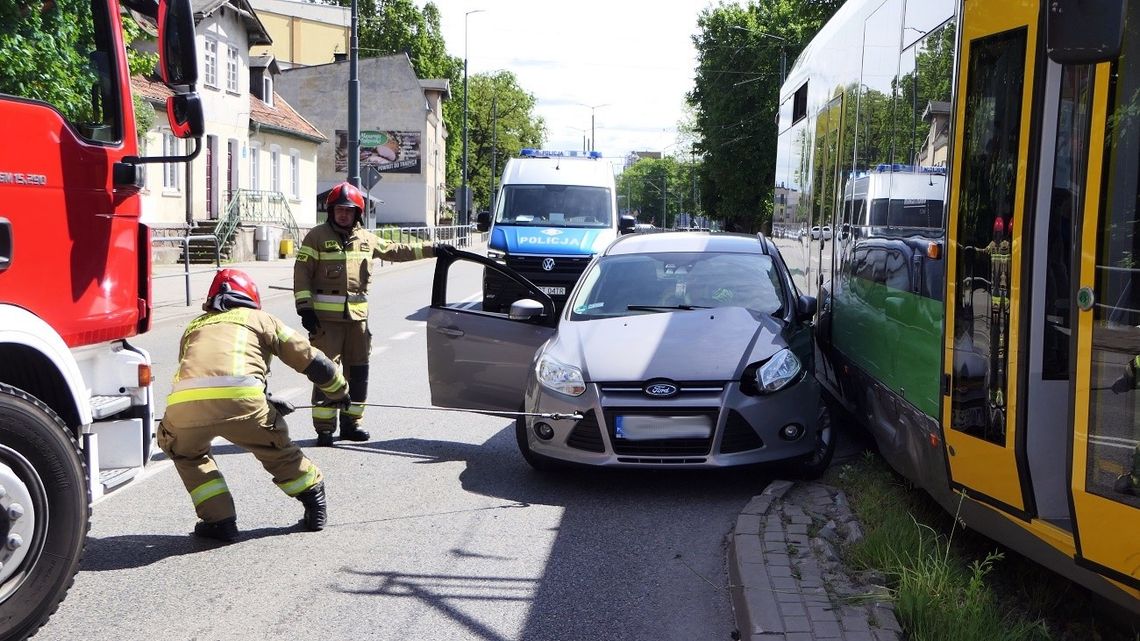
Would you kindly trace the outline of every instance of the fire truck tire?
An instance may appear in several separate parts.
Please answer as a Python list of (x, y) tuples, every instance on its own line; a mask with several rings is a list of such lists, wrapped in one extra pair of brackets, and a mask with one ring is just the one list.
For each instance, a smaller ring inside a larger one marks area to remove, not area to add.
[[(0, 383), (0, 477), (5, 488), (0, 500), (5, 509), (0, 515), (0, 558), (8, 558), (10, 562), (0, 567), (0, 639), (24, 640), (38, 630), (55, 611), (71, 586), (82, 557), (90, 520), (90, 498), (84, 463), (75, 440), (61, 419), (46, 405), (17, 388)], [(17, 497), (30, 505), (12, 509)]]

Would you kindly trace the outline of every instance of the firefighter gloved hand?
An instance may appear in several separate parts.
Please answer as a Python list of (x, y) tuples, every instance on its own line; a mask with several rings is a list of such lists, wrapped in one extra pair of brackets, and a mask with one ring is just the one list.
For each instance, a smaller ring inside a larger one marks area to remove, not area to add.
[(301, 319), (302, 326), (310, 333), (314, 333), (320, 328), (320, 323), (315, 311), (311, 309), (299, 309), (298, 313)]
[(267, 400), (281, 416), (286, 416), (294, 412), (295, 408), (293, 404), (286, 400), (276, 398), (269, 396)]

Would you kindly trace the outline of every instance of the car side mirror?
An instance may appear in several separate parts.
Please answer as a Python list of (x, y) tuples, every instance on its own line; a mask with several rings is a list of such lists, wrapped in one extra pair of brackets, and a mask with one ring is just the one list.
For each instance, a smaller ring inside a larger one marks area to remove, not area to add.
[(480, 232), (485, 232), (489, 230), (490, 226), (490, 213), (486, 211), (478, 212), (476, 219), (476, 229)]
[(622, 215), (619, 219), (619, 233), (624, 235), (625, 234), (634, 233), (636, 229), (636, 218), (628, 215)]
[(818, 304), (815, 297), (804, 295), (800, 295), (797, 301), (796, 308), (796, 319), (800, 322), (804, 322), (812, 319), (816, 313)]
[(531, 320), (543, 316), (545, 312), (542, 303), (532, 299), (520, 299), (511, 304), (509, 315), (509, 319), (522, 321)]

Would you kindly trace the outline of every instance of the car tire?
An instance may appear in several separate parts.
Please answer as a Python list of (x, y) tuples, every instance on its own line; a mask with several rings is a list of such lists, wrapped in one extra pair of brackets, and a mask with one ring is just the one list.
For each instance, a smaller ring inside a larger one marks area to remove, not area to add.
[[(61, 419), (47, 405), (16, 388), (0, 383), (0, 485), (4, 486), (3, 506), (6, 536), (9, 540), (22, 531), (22, 545), (11, 553), (23, 555), (18, 561), (10, 561), (0, 568), (0, 639), (24, 639), (39, 629), (56, 609), (73, 583), (83, 552), (90, 521), (90, 497), (85, 467), (76, 442)], [(26, 502), (18, 519), (10, 519), (14, 504)]]
[(546, 473), (554, 472), (564, 468), (560, 462), (532, 451), (529, 446), (526, 421), (524, 416), (517, 416), (515, 428), (517, 445), (525, 461), (535, 470), (539, 472)]
[(829, 467), (836, 449), (836, 431), (832, 421), (832, 412), (829, 401), (821, 400), (818, 417), (816, 435), (816, 442), (812, 453), (802, 458), (799, 467), (799, 474), (802, 478), (810, 480), (819, 478)]

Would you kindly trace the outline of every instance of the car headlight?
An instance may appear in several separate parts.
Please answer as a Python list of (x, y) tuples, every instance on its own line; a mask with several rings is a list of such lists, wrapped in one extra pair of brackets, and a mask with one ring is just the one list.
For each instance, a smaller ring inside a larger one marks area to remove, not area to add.
[(581, 370), (575, 367), (561, 363), (553, 359), (544, 356), (539, 361), (536, 367), (537, 380), (545, 387), (559, 393), (571, 396), (579, 396), (585, 392), (586, 388)]
[(487, 250), (487, 257), (501, 264), (505, 264), (505, 252), (494, 250)]
[(755, 374), (756, 383), (760, 392), (772, 392), (782, 389), (798, 377), (802, 369), (799, 359), (789, 349), (783, 349), (758, 368)]

